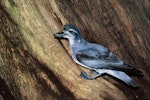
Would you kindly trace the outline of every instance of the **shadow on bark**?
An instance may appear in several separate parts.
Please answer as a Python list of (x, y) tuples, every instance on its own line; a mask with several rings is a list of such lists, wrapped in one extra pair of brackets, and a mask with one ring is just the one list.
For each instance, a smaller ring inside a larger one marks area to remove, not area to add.
[[(1, 97), (5, 100), (16, 100), (27, 99), (31, 92), (33, 87), (31, 89), (30, 86), (32, 85), (27, 84), (22, 81), (27, 81), (23, 79), (19, 80), (18, 78), (23, 77), (26, 79), (29, 79), (25, 77), (30, 77), (29, 78), (34, 81), (33, 86), (37, 88), (35, 90), (41, 93), (37, 96), (37, 100), (41, 98), (46, 99), (48, 95), (48, 97), (53, 98), (57, 100), (73, 100), (76, 98), (75, 97), (71, 91), (63, 85), (57, 77), (48, 67), (43, 64), (42, 64), (25, 50), (26, 46), (19, 32), (15, 23), (9, 16), (9, 15), (4, 9), (0, 9), (0, 18), (1, 16), (0, 23), (0, 33), (1, 31), (0, 38), (0, 48), (1, 46), (0, 53), (0, 65), (1, 63), (0, 70), (0, 93)], [(47, 81), (51, 81), (53, 86), (55, 84), (57, 91), (58, 89), (58, 93), (54, 91), (51, 87), (47, 82)], [(38, 74), (41, 72), (48, 76), (48, 79), (45, 79)], [(18, 76), (14, 75), (19, 72), (16, 71), (22, 72)], [(36, 95), (36, 92), (31, 94), (32, 96)], [(30, 90), (25, 90), (26, 88), (29, 85), (28, 89)], [(20, 86), (21, 85), (25, 86), (24, 88)]]

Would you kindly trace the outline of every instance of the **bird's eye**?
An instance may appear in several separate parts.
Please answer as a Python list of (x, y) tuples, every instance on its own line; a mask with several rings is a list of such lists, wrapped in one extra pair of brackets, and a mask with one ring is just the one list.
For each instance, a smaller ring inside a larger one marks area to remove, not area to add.
[(71, 33), (74, 31), (70, 30), (68, 31)]
[(61, 32), (61, 34), (64, 34), (64, 32)]

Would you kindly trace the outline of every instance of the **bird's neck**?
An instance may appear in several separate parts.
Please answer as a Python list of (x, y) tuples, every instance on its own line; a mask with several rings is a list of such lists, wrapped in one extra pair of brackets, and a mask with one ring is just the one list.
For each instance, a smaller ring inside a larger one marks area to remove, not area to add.
[(69, 43), (71, 47), (79, 47), (87, 42), (82, 38), (82, 39), (73, 40), (69, 40)]

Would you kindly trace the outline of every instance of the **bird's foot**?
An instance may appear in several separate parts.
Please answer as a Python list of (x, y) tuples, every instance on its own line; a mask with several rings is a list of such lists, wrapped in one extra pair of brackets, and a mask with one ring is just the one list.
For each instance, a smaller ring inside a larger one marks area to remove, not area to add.
[(96, 78), (102, 75), (102, 73), (99, 73), (93, 72), (97, 75), (91, 76), (90, 76), (85, 72), (81, 72), (80, 77), (81, 78), (83, 78), (87, 80), (91, 80)]
[(89, 76), (89, 74), (88, 76), (86, 72), (81, 72), (80, 77), (81, 78), (83, 78), (87, 80), (91, 80), (94, 79)]
[(95, 75), (99, 74), (95, 71), (93, 70), (90, 70), (90, 73)]

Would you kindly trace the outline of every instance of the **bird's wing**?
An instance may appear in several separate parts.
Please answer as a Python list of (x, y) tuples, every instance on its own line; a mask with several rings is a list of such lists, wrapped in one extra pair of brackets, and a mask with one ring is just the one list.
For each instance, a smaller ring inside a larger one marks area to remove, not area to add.
[(109, 51), (105, 52), (101, 52), (92, 48), (90, 48), (88, 49), (82, 50), (77, 53), (76, 55), (76, 59), (81, 63), (89, 67), (89, 68), (102, 69), (108, 69), (122, 71), (127, 73), (132, 74), (132, 72), (138, 73), (142, 73), (138, 70), (136, 70), (136, 69), (129, 66), (122, 61)]
[(93, 48), (89, 48), (87, 49), (83, 49), (85, 50), (78, 51), (77, 56), (82, 57), (80, 58), (94, 59), (105, 58), (109, 57), (110, 51), (106, 50), (107, 51), (99, 51)]
[(120, 61), (117, 57), (113, 56), (112, 57), (112, 53), (108, 51), (102, 52), (92, 48), (87, 48), (89, 49), (85, 49), (80, 51), (76, 53), (76, 57), (78, 61), (86, 65), (87, 66), (88, 66), (96, 68), (100, 68), (108, 66), (109, 62), (110, 63), (116, 62), (115, 63)]

